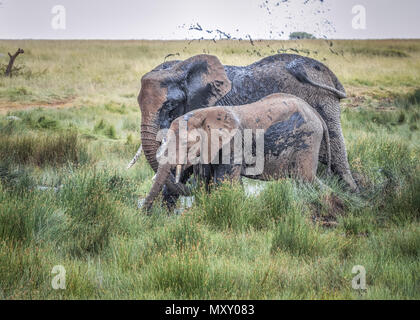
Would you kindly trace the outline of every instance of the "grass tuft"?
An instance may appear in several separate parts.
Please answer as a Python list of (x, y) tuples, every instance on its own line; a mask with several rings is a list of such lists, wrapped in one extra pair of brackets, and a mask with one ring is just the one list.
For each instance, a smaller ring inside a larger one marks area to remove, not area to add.
[(39, 134), (38, 136), (28, 135), (5, 135), (0, 137), (0, 160), (12, 162), (15, 164), (43, 166), (50, 165), (63, 165), (68, 163), (77, 164), (81, 163), (86, 156), (86, 150), (79, 140), (79, 136), (77, 132), (72, 131), (68, 131), (57, 134), (50, 135), (46, 134)]
[(63, 189), (60, 193), (60, 197), (62, 205), (65, 209), (67, 220), (59, 237), (58, 244), (64, 246), (65, 250), (74, 256), (80, 256), (93, 255), (97, 254), (108, 245), (110, 237), (118, 228), (118, 222), (117, 205), (108, 192), (106, 181), (101, 173), (86, 174), (77, 175), (72, 179), (68, 181)]

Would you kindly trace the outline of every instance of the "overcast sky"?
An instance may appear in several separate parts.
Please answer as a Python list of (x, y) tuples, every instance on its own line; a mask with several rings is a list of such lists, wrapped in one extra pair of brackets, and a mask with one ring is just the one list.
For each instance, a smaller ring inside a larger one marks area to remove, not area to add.
[(337, 39), (346, 38), (420, 38), (420, 0), (260, 0), (102, 0), (0, 0), (0, 39), (20, 39), (24, 38), (45, 39), (165, 39), (222, 38), (226, 36), (217, 29), (232, 37), (243, 38), (249, 35), (254, 39), (286, 39), (292, 31), (306, 31), (317, 36)]

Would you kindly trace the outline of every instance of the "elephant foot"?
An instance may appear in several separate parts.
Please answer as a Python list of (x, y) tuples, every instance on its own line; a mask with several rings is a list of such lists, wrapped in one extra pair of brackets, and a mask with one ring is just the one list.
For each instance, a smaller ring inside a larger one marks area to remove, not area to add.
[(180, 195), (173, 192), (165, 185), (162, 192), (162, 200), (164, 205), (165, 205), (169, 212), (171, 212), (175, 209), (176, 205), (176, 203)]
[(352, 173), (347, 173), (343, 175), (342, 174), (342, 178), (347, 185), (350, 190), (351, 191), (357, 193), (360, 191), (359, 188), (356, 183), (354, 179), (351, 174)]

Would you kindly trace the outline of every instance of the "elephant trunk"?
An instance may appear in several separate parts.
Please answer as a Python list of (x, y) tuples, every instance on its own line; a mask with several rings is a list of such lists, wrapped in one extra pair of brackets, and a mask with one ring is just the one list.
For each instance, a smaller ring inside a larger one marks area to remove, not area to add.
[(151, 125), (142, 123), (141, 128), (141, 137), (144, 155), (145, 155), (146, 159), (154, 171), (157, 172), (158, 168), (158, 163), (156, 159), (156, 153), (160, 145), (159, 141), (155, 140), (159, 129), (157, 125)]
[(144, 205), (143, 205), (146, 211), (150, 210), (152, 206), (154, 201), (161, 191), (168, 178), (170, 174), (171, 168), (171, 164), (167, 163), (167, 164), (159, 166), (157, 172), (156, 177), (153, 184), (151, 189), (145, 200)]

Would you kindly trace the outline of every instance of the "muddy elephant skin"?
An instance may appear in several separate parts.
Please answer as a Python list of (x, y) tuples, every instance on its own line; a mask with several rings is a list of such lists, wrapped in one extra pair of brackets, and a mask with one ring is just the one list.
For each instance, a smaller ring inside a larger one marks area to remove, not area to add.
[[(202, 165), (216, 162), (215, 167), (228, 165), (230, 169), (223, 178), (231, 180), (239, 180), (241, 176), (262, 180), (269, 180), (290, 177), (312, 182), (316, 177), (321, 141), (325, 142), (327, 153), (328, 172), (330, 163), (330, 143), (328, 130), (325, 123), (318, 113), (308, 104), (303, 100), (292, 95), (284, 94), (272, 94), (256, 102), (247, 105), (223, 107), (217, 106), (199, 109), (188, 113), (174, 120), (170, 127), (168, 137), (158, 154), (159, 164), (155, 181), (145, 201), (144, 206), (147, 211), (152, 207), (153, 202), (169, 178), (171, 170), (176, 169), (176, 184), (183, 170), (200, 161)], [(247, 170), (250, 164), (243, 160), (247, 146), (244, 140), (246, 129), (254, 139), (248, 145), (248, 153), (255, 153), (259, 150), (255, 136), (258, 131), (263, 134), (261, 159), (262, 163), (261, 170), (257, 173), (253, 170)], [(218, 160), (224, 146), (229, 149), (227, 162), (223, 164)], [(170, 162), (167, 158), (162, 161), (162, 154), (173, 155)], [(234, 152), (235, 146), (241, 146), (239, 154)], [(181, 126), (186, 133), (182, 135)], [(186, 152), (180, 152), (183, 147)]]
[[(294, 95), (304, 100), (317, 110), (327, 125), (331, 141), (331, 165), (332, 171), (340, 176), (352, 190), (357, 190), (357, 186), (354, 181), (349, 167), (340, 119), (340, 99), (346, 97), (344, 88), (333, 73), (323, 64), (313, 59), (292, 54), (279, 54), (264, 58), (259, 61), (247, 66), (223, 66), (217, 57), (209, 55), (197, 55), (183, 61), (171, 61), (163, 63), (142, 77), (141, 88), (138, 99), (142, 116), (141, 127), (141, 135), (144, 153), (147, 160), (155, 172), (159, 169), (155, 154), (160, 145), (156, 138), (157, 133), (160, 129), (168, 128), (173, 120), (182, 115), (195, 109), (213, 106), (239, 106), (255, 102), (273, 93), (286, 93)], [(324, 142), (321, 147), (320, 162), (326, 163), (326, 150)], [(181, 181), (186, 181), (193, 170), (184, 172)]]

